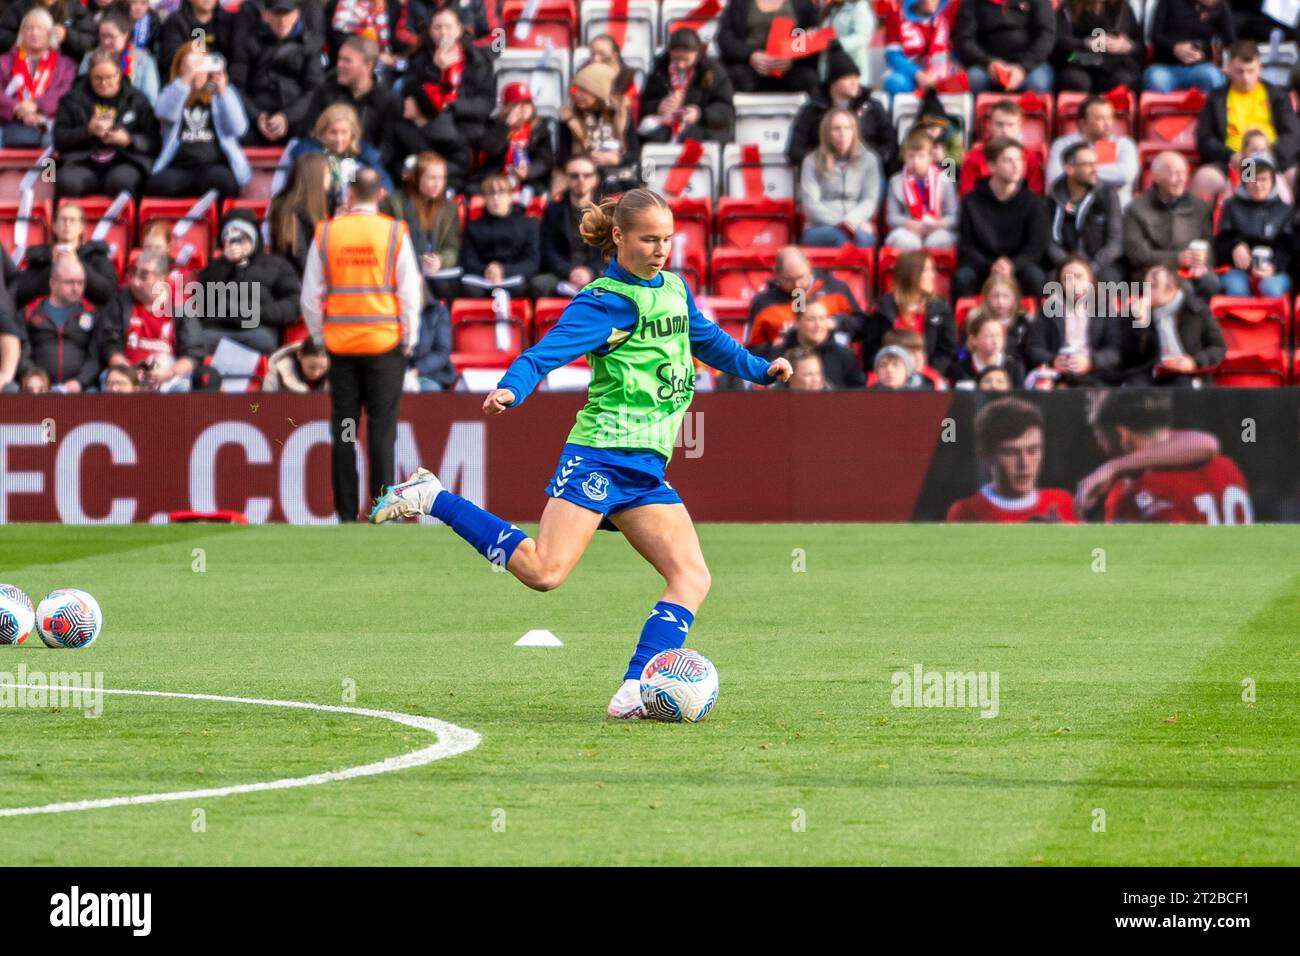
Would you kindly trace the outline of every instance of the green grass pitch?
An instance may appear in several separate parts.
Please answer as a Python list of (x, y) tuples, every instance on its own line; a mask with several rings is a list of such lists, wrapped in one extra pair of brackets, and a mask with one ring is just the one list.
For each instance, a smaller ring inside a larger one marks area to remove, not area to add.
[[(661, 582), (620, 536), (602, 532), (566, 584), (542, 595), (491, 568), (445, 527), (170, 527), (90, 528), (15, 526), (0, 529), (0, 577), (38, 598), (54, 586), (82, 586), (100, 599), (108, 626), (87, 651), (47, 651), (34, 634), (23, 647), (0, 647), (0, 671), (102, 670), (105, 686), (343, 704), (353, 681), (356, 706), (432, 716), (481, 733), (479, 748), (420, 768), (299, 789), (0, 820), (0, 859), (6, 864), (860, 864), (864, 865), (1293, 864), (1300, 862), (1300, 678), (1298, 530), (1279, 526), (1229, 528), (712, 525), (699, 529), (715, 583), (689, 642), (715, 660), (723, 682), (718, 707), (705, 723), (685, 726), (609, 721), (603, 712)], [(429, 733), (367, 718), (156, 698), (108, 696), (98, 720), (59, 707), (0, 709), (0, 808), (251, 783), (360, 765), (432, 744)], [(999, 715), (987, 720), (972, 708), (895, 708), (890, 675), (920, 663), (928, 670), (998, 673)], [(532, 627), (554, 630), (563, 649), (515, 648), (512, 642)]]

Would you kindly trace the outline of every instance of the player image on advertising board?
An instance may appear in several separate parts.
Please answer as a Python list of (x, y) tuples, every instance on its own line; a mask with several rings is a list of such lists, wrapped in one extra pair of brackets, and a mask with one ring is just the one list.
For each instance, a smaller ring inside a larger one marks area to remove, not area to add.
[(1221, 453), (1216, 436), (1202, 431), (1172, 429), (1172, 402), (1168, 395), (1154, 391), (1122, 389), (1099, 395), (1088, 417), (1096, 439), (1108, 460), (1080, 482), (1076, 494), (1076, 506), (1082, 515), (1104, 497), (1104, 518), (1106, 522), (1253, 524), (1254, 510), (1247, 481), (1235, 461)]
[(1038, 489), (1037, 484), (1043, 458), (1043, 421), (1041, 411), (1034, 405), (1017, 397), (994, 400), (983, 407), (975, 417), (977, 453), (982, 463), (990, 469), (991, 479), (976, 494), (953, 503), (947, 513), (947, 522), (999, 522), (1003, 523), (1040, 522), (1077, 522), (1071, 494), (1063, 489)]

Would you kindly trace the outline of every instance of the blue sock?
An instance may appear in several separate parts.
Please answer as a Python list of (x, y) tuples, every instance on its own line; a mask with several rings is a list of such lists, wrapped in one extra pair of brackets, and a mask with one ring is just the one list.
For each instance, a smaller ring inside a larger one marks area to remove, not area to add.
[(646, 665), (654, 656), (662, 651), (683, 646), (695, 616), (688, 610), (675, 603), (661, 601), (656, 604), (644, 625), (638, 645), (629, 663), (625, 679), (639, 679)]
[(432, 508), (432, 516), (445, 523), (491, 562), (505, 568), (518, 545), (527, 538), (526, 534), (513, 525), (486, 511), (454, 493), (444, 490), (436, 496)]

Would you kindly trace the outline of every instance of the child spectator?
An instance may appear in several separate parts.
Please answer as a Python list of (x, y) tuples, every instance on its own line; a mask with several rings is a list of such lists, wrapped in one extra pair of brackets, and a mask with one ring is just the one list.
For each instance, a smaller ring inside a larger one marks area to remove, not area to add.
[(329, 356), (323, 345), (319, 345), (309, 336), (301, 341), (282, 347), (270, 356), (262, 387), (263, 391), (284, 391), (298, 393), (325, 392), (329, 391)]
[(890, 230), (885, 245), (902, 250), (953, 247), (957, 238), (958, 198), (948, 169), (934, 164), (934, 139), (917, 129), (906, 138), (904, 149), (905, 167), (890, 180), (886, 201), (886, 221)]
[(961, 72), (952, 52), (952, 22), (955, 5), (951, 0), (902, 0), (891, 5), (885, 27), (885, 61), (888, 71), (882, 87), (889, 94), (920, 92), (935, 88), (940, 81), (951, 80)]
[(1293, 208), (1276, 193), (1277, 172), (1272, 154), (1265, 152), (1249, 158), (1253, 165), (1253, 175), (1245, 176), (1234, 197), (1223, 205), (1215, 240), (1215, 254), (1218, 261), (1231, 264), (1233, 268), (1220, 277), (1224, 293), (1231, 296), (1285, 296), (1290, 290), (1289, 268), (1294, 247)]
[(481, 217), (468, 221), (461, 253), (464, 276), (462, 280), (462, 294), (473, 297), (486, 297), (496, 288), (504, 288), (515, 294), (525, 292), (527, 280), (538, 272), (540, 254), (537, 221), (526, 216), (522, 207), (513, 204), (513, 191), (510, 181), (504, 176), (495, 173), (484, 180), (483, 189), (485, 208)]
[(953, 367), (951, 380), (960, 387), (968, 382), (970, 387), (974, 387), (980, 375), (989, 368), (999, 368), (1004, 370), (1010, 378), (1011, 386), (1018, 388), (1023, 384), (1024, 372), (1018, 358), (1006, 349), (1006, 333), (1000, 321), (990, 315), (980, 315), (966, 323), (966, 342), (961, 356)]
[(1019, 359), (1023, 356), (1024, 346), (1033, 317), (1023, 306), (1020, 288), (1013, 276), (992, 275), (985, 283), (981, 290), (979, 302), (966, 314), (967, 326), (981, 315), (995, 318), (1003, 327), (1007, 351)]
[(478, 171), (471, 182), (471, 189), (478, 189), (487, 175), (494, 173), (505, 175), (514, 187), (517, 200), (524, 203), (549, 192), (555, 162), (551, 125), (546, 119), (538, 116), (528, 84), (521, 82), (506, 84), (502, 91), (500, 109), (490, 121), (483, 138)]

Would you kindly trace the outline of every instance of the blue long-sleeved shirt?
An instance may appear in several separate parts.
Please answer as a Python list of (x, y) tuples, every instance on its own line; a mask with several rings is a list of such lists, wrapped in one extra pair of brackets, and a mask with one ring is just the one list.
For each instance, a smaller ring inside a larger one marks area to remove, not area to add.
[[(496, 387), (509, 390), (516, 396), (512, 407), (520, 406), (545, 375), (589, 353), (604, 355), (610, 350), (609, 340), (614, 331), (634, 332), (639, 318), (635, 304), (622, 296), (595, 296), (584, 290), (573, 299), (556, 324), (539, 342), (515, 359)], [(686, 291), (692, 355), (712, 367), (760, 385), (770, 384), (773, 380), (766, 374), (771, 361), (753, 355), (702, 314), (687, 286)], [(622, 282), (658, 288), (665, 282), (661, 273), (649, 281), (634, 276), (612, 260), (603, 274)]]

